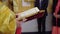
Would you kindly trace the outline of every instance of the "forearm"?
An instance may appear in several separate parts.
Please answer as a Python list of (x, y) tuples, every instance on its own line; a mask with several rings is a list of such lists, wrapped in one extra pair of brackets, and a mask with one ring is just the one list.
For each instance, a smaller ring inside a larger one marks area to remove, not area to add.
[(55, 10), (54, 15), (56, 18), (60, 18), (60, 15), (58, 14), (60, 5), (60, 2), (58, 2)]

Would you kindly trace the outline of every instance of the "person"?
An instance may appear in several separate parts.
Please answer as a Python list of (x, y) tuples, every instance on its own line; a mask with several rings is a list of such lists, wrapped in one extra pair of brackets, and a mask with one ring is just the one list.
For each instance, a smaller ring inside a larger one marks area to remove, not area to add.
[(22, 31), (21, 27), (21, 23), (25, 23), (26, 20), (28, 20), (24, 18), (21, 20), (18, 19), (19, 15), (17, 13), (16, 18), (17, 27), (16, 30), (16, 34), (21, 34), (21, 29)]
[[(38, 25), (38, 30), (39, 34), (44, 34), (45, 34), (45, 22), (47, 14), (47, 10), (48, 4), (48, 0), (35, 0), (35, 7), (37, 7), (41, 10), (39, 11), (45, 11), (43, 16), (42, 17), (37, 19)], [(42, 33), (41, 32), (41, 24), (42, 26)], [(40, 16), (40, 15), (39, 14), (39, 16)]]
[(0, 9), (1, 7), (0, 12), (0, 34), (15, 34), (16, 28), (16, 22), (15, 17), (15, 13), (11, 11), (8, 7), (1, 2), (0, 3)]
[(60, 18), (60, 15), (58, 13), (60, 10), (60, 1), (58, 1), (58, 4), (57, 4), (55, 12), (53, 14), (56, 18)]
[(60, 0), (57, 0), (56, 7), (55, 8), (55, 12), (53, 14), (55, 18), (55, 22), (53, 22), (53, 25), (52, 34), (60, 34)]

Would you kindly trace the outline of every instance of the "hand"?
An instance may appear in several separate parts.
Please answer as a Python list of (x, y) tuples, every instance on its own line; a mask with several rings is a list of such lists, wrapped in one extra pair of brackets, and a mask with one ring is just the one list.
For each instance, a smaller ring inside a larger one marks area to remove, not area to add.
[(54, 17), (57, 17), (55, 13), (53, 13)]
[(16, 21), (17, 25), (17, 27), (20, 27), (21, 23), (25, 23), (26, 20), (28, 20), (24, 18), (21, 20), (18, 19), (19, 16), (17, 15)]
[(60, 15), (56, 15), (55, 13), (53, 14), (56, 18), (60, 18)]

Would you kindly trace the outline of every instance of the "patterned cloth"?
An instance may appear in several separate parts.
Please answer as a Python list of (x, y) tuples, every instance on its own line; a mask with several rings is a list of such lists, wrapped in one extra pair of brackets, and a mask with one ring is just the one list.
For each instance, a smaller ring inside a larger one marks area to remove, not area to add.
[(16, 29), (16, 25), (15, 14), (6, 6), (2, 4), (0, 4), (0, 34), (15, 34)]

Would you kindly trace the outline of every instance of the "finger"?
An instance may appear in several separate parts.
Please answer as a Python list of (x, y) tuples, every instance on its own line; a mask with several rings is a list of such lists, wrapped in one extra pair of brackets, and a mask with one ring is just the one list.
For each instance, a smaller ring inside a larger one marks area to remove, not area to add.
[(24, 18), (23, 20), (24, 22), (28, 20)]
[(56, 14), (54, 13), (53, 14), (56, 18)]

